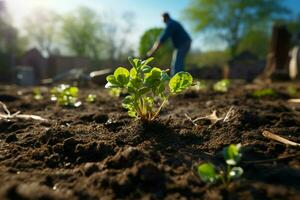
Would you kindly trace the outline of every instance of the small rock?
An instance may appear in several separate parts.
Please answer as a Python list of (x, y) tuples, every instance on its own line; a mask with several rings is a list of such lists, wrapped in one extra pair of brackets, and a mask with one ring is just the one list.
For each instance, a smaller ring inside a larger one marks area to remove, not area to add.
[(85, 176), (89, 176), (94, 173), (98, 171), (99, 171), (99, 167), (94, 163), (86, 163), (84, 166), (84, 168)]

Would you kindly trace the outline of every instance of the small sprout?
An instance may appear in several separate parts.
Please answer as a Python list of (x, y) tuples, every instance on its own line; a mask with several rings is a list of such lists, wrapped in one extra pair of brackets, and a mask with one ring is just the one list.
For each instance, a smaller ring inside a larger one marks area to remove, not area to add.
[(97, 96), (94, 94), (90, 94), (86, 97), (85, 101), (86, 99), (86, 102), (90, 103), (94, 103), (96, 100)]
[(176, 74), (171, 78), (168, 76), (167, 71), (154, 67), (150, 67), (148, 64), (154, 59), (150, 58), (146, 60), (142, 60), (135, 58), (129, 58), (129, 61), (132, 66), (130, 70), (125, 69), (127, 68), (120, 67), (115, 70), (114, 74), (107, 77), (107, 83), (105, 87), (110, 89), (115, 88), (127, 91), (129, 95), (127, 95), (123, 101), (122, 106), (128, 110), (128, 116), (140, 119), (144, 121), (150, 121), (155, 119), (170, 96), (175, 95), (180, 93), (192, 85), (193, 79), (189, 73), (185, 72), (180, 72)]
[(191, 88), (192, 90), (199, 91), (206, 91), (208, 90), (208, 86), (206, 82), (207, 81), (201, 80), (199, 81), (197, 81)]
[(197, 171), (202, 181), (209, 183), (213, 183), (217, 181), (220, 177), (220, 175), (218, 175), (215, 169), (214, 165), (213, 165), (210, 163), (205, 163), (200, 165), (199, 165), (197, 169)]
[(51, 99), (52, 101), (56, 101), (59, 104), (57, 105), (63, 106), (78, 107), (82, 104), (80, 103), (82, 102), (78, 101), (78, 88), (76, 87), (71, 86), (64, 84), (62, 84), (58, 86), (51, 89), (51, 95), (52, 93)]
[(198, 174), (201, 180), (207, 183), (215, 183), (220, 180), (221, 180), (224, 185), (227, 189), (232, 180), (241, 177), (243, 173), (243, 169), (241, 167), (235, 166), (240, 162), (242, 155), (240, 152), (241, 145), (239, 144), (236, 145), (232, 144), (223, 149), (224, 159), (227, 165), (226, 170), (222, 170), (216, 171), (216, 167), (213, 164), (209, 163), (204, 163), (199, 165), (197, 169)]
[(276, 97), (277, 95), (276, 91), (272, 90), (274, 89), (269, 88), (267, 89), (265, 89), (255, 90), (251, 95), (256, 98), (269, 97)]
[(33, 98), (36, 100), (42, 100), (43, 98), (40, 88), (34, 88), (33, 91)]
[(213, 90), (217, 92), (224, 92), (222, 93), (228, 92), (230, 85), (230, 80), (228, 79), (225, 79), (221, 80), (217, 82), (213, 85)]
[(110, 96), (115, 97), (119, 97), (121, 95), (122, 91), (122, 89), (118, 88), (110, 88), (109, 91)]
[(287, 91), (290, 96), (296, 96), (297, 94), (297, 89), (294, 85), (290, 85), (287, 87)]
[(223, 149), (225, 150), (223, 150), (224, 158), (225, 160), (228, 165), (237, 165), (241, 159), (242, 155), (240, 152), (241, 145), (239, 144), (235, 145), (231, 144), (231, 145)]

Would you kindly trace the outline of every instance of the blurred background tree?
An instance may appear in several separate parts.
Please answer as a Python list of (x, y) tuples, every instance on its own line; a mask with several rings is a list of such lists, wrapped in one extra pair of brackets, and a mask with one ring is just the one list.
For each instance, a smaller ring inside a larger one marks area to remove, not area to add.
[(122, 16), (121, 20), (117, 21), (112, 13), (105, 13), (105, 18), (106, 20), (103, 25), (103, 29), (105, 37), (106, 56), (113, 64), (117, 61), (121, 61), (126, 60), (129, 56), (133, 56), (134, 52), (130, 39), (133, 32), (135, 26), (135, 22), (134, 18), (136, 13), (129, 11), (122, 13)]
[(102, 25), (101, 21), (99, 17), (95, 11), (89, 8), (85, 7), (79, 7), (75, 12), (73, 11), (69, 14), (63, 17), (63, 22), (61, 32), (62, 39), (65, 45), (66, 49), (76, 56), (91, 58), (95, 62), (99, 61), (103, 54), (104, 48), (104, 42)]
[[(164, 29), (162, 28), (152, 28), (148, 30), (141, 36), (141, 38), (139, 44), (139, 56), (143, 59), (152, 46), (162, 33)], [(164, 68), (170, 68), (172, 57), (173, 48), (172, 44), (170, 40), (169, 40), (164, 44), (163, 44), (161, 48), (154, 54), (155, 59), (153, 63), (155, 65)]]
[(244, 35), (240, 40), (237, 49), (237, 53), (241, 53), (245, 51), (248, 51), (254, 54), (259, 58), (261, 59), (265, 58), (268, 52), (268, 43), (270, 39), (270, 34), (267, 30), (257, 29), (252, 29), (254, 30), (250, 30), (244, 34)]
[(61, 25), (60, 16), (55, 12), (51, 10), (35, 10), (35, 11), (31, 13), (31, 15), (26, 18), (24, 22), (24, 28), (27, 37), (32, 46), (36, 46), (37, 48), (43, 55), (48, 56), (52, 55), (57, 47), (57, 45), (55, 48), (55, 42), (56, 44), (58, 39), (57, 37), (57, 33)]
[(10, 14), (7, 11), (3, 3), (0, 2), (0, 77), (7, 79), (11, 76), (11, 72), (12, 70), (9, 66), (15, 65), (16, 63), (16, 58), (17, 58), (26, 50), (28, 42), (26, 37), (20, 36), (19, 30), (11, 24), (13, 24), (12, 21)]
[[(239, 49), (247, 47), (253, 50), (253, 49), (249, 44), (245, 44), (246, 39), (242, 40), (245, 37), (252, 40), (257, 46), (264, 36), (252, 36), (253, 32), (251, 33), (253, 27), (263, 27), (264, 30), (270, 30), (271, 21), (282, 17), (288, 13), (288, 9), (283, 5), (281, 0), (233, 0), (191, 0), (190, 5), (184, 10), (185, 17), (190, 20), (196, 32), (205, 31), (209, 31), (212, 35), (213, 33), (227, 44), (230, 51), (231, 56), (235, 56), (238, 52)], [(265, 50), (261, 47), (259, 51), (264, 52)], [(242, 47), (238, 46), (243, 42)]]

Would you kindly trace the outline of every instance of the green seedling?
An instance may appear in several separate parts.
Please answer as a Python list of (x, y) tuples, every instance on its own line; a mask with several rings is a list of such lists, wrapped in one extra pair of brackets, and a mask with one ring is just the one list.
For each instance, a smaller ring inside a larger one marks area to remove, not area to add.
[(256, 90), (252, 93), (252, 96), (257, 98), (268, 97), (276, 97), (277, 95), (276, 91), (272, 90), (274, 89), (269, 88), (268, 89), (264, 89)]
[(206, 82), (207, 81), (201, 80), (199, 81), (197, 81), (191, 88), (192, 90), (199, 91), (206, 91), (208, 90), (208, 86)]
[(109, 91), (109, 95), (113, 97), (120, 97), (121, 93), (122, 93), (122, 89), (120, 88), (110, 88)]
[(180, 72), (176, 74), (171, 78), (168, 75), (166, 70), (162, 70), (156, 67), (152, 67), (148, 65), (154, 58), (149, 58), (146, 60), (142, 60), (135, 58), (129, 58), (129, 62), (133, 67), (129, 70), (123, 67), (120, 67), (115, 70), (113, 75), (109, 75), (107, 78), (106, 88), (113, 88), (126, 89), (129, 95), (127, 95), (123, 101), (122, 106), (128, 110), (129, 116), (146, 121), (152, 121), (157, 117), (161, 110), (168, 100), (169, 97), (180, 93), (192, 85), (193, 79), (189, 73), (185, 72)]
[(236, 145), (232, 144), (231, 145), (225, 148), (224, 148), (223, 152), (224, 156), (224, 159), (227, 165), (226, 170), (217, 170), (215, 166), (211, 163), (204, 163), (199, 165), (197, 169), (198, 174), (202, 181), (203, 181), (210, 184), (217, 183), (218, 181), (222, 181), (222, 182), (227, 189), (229, 185), (233, 179), (235, 179), (239, 178), (243, 174), (243, 170), (242, 168), (237, 166), (240, 160), (241, 160), (242, 154), (240, 153), (240, 149), (241, 145), (239, 144)]
[(290, 96), (296, 96), (297, 94), (297, 89), (294, 85), (290, 85), (287, 87), (287, 91)]
[(58, 105), (63, 106), (75, 107), (79, 107), (81, 104), (80, 100), (79, 102), (78, 99), (78, 88), (76, 87), (71, 86), (64, 84), (62, 84), (58, 86), (51, 89), (51, 99), (52, 101), (56, 101)]
[(33, 91), (33, 98), (36, 100), (42, 100), (43, 98), (40, 88), (34, 88)]
[(213, 85), (213, 90), (217, 92), (228, 92), (230, 85), (230, 80), (228, 79), (225, 79), (221, 80), (217, 82)]
[(86, 99), (86, 102), (90, 103), (94, 103), (96, 100), (97, 96), (94, 94), (90, 94), (86, 97), (85, 101)]

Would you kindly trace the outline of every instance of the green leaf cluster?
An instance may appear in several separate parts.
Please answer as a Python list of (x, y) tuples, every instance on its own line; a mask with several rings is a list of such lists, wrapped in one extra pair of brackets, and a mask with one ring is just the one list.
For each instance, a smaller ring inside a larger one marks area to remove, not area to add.
[[(245, 41), (244, 38), (251, 40), (255, 44), (247, 43), (246, 47), (252, 47), (247, 50), (253, 50), (257, 51), (262, 48), (261, 39), (267, 36), (262, 35), (271, 25), (273, 21), (279, 18), (285, 18), (289, 11), (282, 0), (208, 0), (191, 0), (184, 12), (186, 18), (191, 21), (196, 32), (206, 32), (207, 42), (212, 43), (213, 40), (208, 40), (208, 39), (213, 38), (216, 42), (216, 37), (222, 41), (226, 42), (230, 51), (232, 56), (235, 56), (240, 45)], [(250, 35), (253, 38), (249, 38)]]
[(109, 95), (113, 97), (120, 97), (120, 95), (124, 92), (125, 92), (123, 88), (123, 90), (119, 88), (110, 88), (109, 91)]
[(297, 87), (294, 85), (289, 85), (287, 88), (287, 92), (291, 97), (292, 95), (292, 97), (297, 95), (298, 91), (297, 92)]
[(271, 97), (276, 97), (277, 95), (276, 91), (272, 90), (274, 89), (268, 88), (266, 89), (255, 90), (252, 94), (252, 96), (257, 98), (268, 97), (268, 96)]
[(193, 86), (192, 85), (191, 90), (198, 91), (203, 91), (203, 92), (208, 90), (209, 88), (207, 82), (203, 80), (198, 80), (200, 81), (195, 82)]
[(88, 94), (88, 95), (85, 100), (86, 100), (86, 102), (90, 103), (94, 103), (96, 100), (97, 96), (94, 94)]
[(79, 102), (78, 99), (78, 94), (79, 88), (64, 84), (62, 84), (58, 86), (51, 89), (51, 99), (52, 101), (56, 101), (58, 105), (63, 106), (75, 107), (79, 107), (81, 104), (80, 100)]
[(170, 96), (175, 95), (180, 93), (192, 85), (193, 79), (189, 73), (185, 72), (180, 72), (176, 74), (171, 78), (169, 76), (166, 70), (161, 70), (160, 68), (154, 67), (149, 66), (149, 64), (154, 58), (150, 58), (143, 60), (136, 58), (129, 58), (129, 61), (132, 67), (129, 71), (125, 67), (120, 67), (115, 70), (113, 75), (106, 76), (107, 81), (106, 88), (113, 88), (126, 89), (129, 95), (125, 97), (123, 101), (122, 106), (128, 110), (129, 116), (133, 117), (138, 118), (145, 121), (150, 121), (155, 119), (164, 105), (167, 101)]
[(225, 79), (221, 80), (217, 82), (213, 85), (213, 90), (217, 92), (228, 92), (230, 85), (230, 80), (228, 79)]
[(34, 88), (33, 91), (33, 98), (36, 100), (42, 100), (44, 97), (43, 96), (40, 88)]
[(210, 163), (204, 163), (199, 165), (197, 169), (198, 174), (202, 181), (206, 182), (207, 183), (217, 183), (220, 179), (227, 188), (228, 186), (232, 180), (238, 178), (243, 174), (243, 170), (242, 168), (237, 166), (239, 162), (241, 159), (242, 155), (240, 151), (241, 145), (239, 144), (235, 145), (231, 144), (223, 150), (224, 159), (227, 165), (226, 170), (220, 170), (218, 171), (214, 165)]

